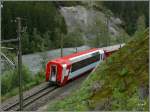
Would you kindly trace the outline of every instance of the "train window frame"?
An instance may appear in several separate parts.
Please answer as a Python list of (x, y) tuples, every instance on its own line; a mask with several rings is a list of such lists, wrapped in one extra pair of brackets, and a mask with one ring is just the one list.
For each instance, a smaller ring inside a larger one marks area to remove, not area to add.
[[(99, 52), (96, 52), (90, 55), (92, 55), (91, 57), (84, 59), (74, 63), (73, 62), (71, 67), (71, 73), (79, 69), (87, 66), (93, 63), (93, 60), (94, 60), (94, 62), (97, 62), (100, 61), (100, 53)], [(83, 63), (81, 64), (81, 63)], [(96, 59), (95, 58), (96, 58)], [(94, 59), (95, 59), (95, 60)], [(82, 65), (82, 66), (81, 66)]]

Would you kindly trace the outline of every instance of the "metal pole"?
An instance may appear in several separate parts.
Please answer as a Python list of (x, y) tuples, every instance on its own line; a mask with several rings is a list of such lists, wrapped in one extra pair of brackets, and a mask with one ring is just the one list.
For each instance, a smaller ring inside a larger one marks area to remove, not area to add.
[(18, 43), (18, 69), (19, 83), (19, 96), (20, 106), (20, 110), (23, 110), (23, 98), (22, 85), (22, 73), (21, 75), (22, 71), (22, 58), (21, 45), (21, 18), (19, 17), (17, 17), (18, 27), (17, 33)]
[(61, 34), (61, 57), (63, 57), (63, 34)]

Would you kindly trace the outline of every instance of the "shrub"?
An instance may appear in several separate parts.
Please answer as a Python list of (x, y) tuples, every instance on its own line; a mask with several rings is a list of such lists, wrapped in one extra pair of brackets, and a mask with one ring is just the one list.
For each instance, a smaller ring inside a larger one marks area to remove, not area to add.
[(120, 74), (120, 76), (124, 76), (128, 74), (128, 69), (127, 68), (123, 68)]
[[(11, 70), (7, 71), (2, 74), (2, 80), (1, 78), (2, 83), (1, 81), (2, 86), (1, 84), (2, 90), (1, 92), (3, 96), (5, 94), (8, 92), (9, 92), (15, 88), (18, 87), (18, 83), (19, 85), (18, 81), (19, 77), (18, 76), (18, 71), (16, 68), (15, 70)], [(26, 84), (33, 81), (33, 77), (31, 75), (31, 73), (30, 73), (28, 68), (24, 66), (22, 68), (22, 74), (23, 72), (22, 76), (23, 82), (22, 81), (23, 85), (27, 85)]]
[(42, 82), (42, 80), (43, 82), (45, 78), (44, 71), (40, 71), (42, 72), (38, 72), (34, 78), (34, 81), (36, 85)]

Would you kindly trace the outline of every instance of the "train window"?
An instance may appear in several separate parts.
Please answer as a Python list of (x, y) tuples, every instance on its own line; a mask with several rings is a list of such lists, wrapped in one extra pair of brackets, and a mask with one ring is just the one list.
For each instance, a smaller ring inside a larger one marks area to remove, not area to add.
[(91, 64), (95, 62), (100, 60), (100, 54), (98, 53), (94, 53), (92, 54), (93, 56), (92, 57), (82, 60), (78, 62), (76, 62), (72, 64), (72, 68), (71, 72), (73, 72), (78, 69), (82, 68)]

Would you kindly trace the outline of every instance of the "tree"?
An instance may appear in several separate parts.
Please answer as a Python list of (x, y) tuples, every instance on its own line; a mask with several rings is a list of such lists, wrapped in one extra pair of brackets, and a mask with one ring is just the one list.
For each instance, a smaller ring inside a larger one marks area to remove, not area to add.
[(143, 15), (139, 17), (137, 21), (137, 30), (134, 35), (135, 36), (142, 37), (143, 33), (146, 28), (145, 21), (145, 16)]
[(149, 24), (148, 20), (149, 22), (149, 6), (148, 1), (114, 1), (116, 2), (111, 1), (113, 2), (109, 1), (110, 2), (104, 1), (103, 4), (106, 8), (110, 9), (114, 14), (114, 15), (119, 17), (120, 18), (124, 21), (124, 25), (123, 26), (126, 31), (129, 35), (133, 35), (135, 33), (136, 29), (136, 22), (137, 18), (143, 14), (145, 16), (146, 20), (145, 23), (147, 28)]
[(22, 38), (21, 43), (22, 41), (22, 52), (23, 54), (28, 53), (29, 53), (27, 46), (29, 46), (29, 36), (28, 32), (24, 31), (26, 32), (23, 32), (22, 36), (21, 40)]
[(143, 15), (139, 17), (137, 21), (137, 31), (144, 31), (146, 27), (145, 20), (145, 16)]
[(100, 47), (107, 46), (110, 42), (110, 37), (108, 32), (108, 28), (105, 22), (102, 22), (99, 18), (95, 18), (95, 24), (94, 25), (90, 25), (89, 28), (88, 32), (89, 32), (93, 35), (95, 36), (90, 40), (90, 45), (93, 47)]
[(32, 52), (39, 51), (43, 51), (45, 47), (44, 46), (44, 41), (38, 32), (36, 28), (34, 28), (32, 36), (31, 47), (32, 45), (31, 50), (32, 48)]
[(77, 31), (73, 32), (69, 32), (66, 36), (65, 34), (64, 41), (64, 47), (71, 47), (69, 46), (75, 47), (80, 46), (84, 44), (84, 41), (80, 32), (75, 32)]
[(47, 48), (45, 49), (49, 49), (53, 48), (53, 44), (51, 38), (51, 33), (52, 32), (48, 31), (44, 33), (43, 36), (43, 38), (47, 41), (44, 41), (44, 46)]
[(48, 55), (45, 51), (44, 53), (40, 54), (41, 62), (40, 62), (42, 66), (42, 69), (45, 69), (46, 68), (46, 64), (48, 60), (47, 54)]

